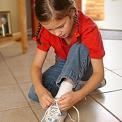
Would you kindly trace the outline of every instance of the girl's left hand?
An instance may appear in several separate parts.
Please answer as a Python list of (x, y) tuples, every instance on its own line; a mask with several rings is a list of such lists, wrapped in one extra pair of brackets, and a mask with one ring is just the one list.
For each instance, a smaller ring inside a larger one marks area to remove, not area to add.
[(58, 104), (61, 111), (67, 111), (69, 109), (75, 104), (81, 100), (81, 98), (78, 93), (79, 92), (75, 92), (71, 91), (73, 92), (69, 92), (61, 96), (62, 97), (58, 100)]

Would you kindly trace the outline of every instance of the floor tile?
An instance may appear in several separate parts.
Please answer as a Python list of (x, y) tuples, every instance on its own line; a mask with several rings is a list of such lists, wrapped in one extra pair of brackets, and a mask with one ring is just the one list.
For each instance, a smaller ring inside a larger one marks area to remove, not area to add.
[(92, 93), (93, 94), (107, 92), (118, 90), (122, 89), (122, 77), (121, 77), (110, 71), (105, 71), (105, 78), (107, 83), (106, 84), (104, 87), (100, 88)]
[(122, 52), (121, 49), (122, 51), (122, 41), (120, 40), (121, 41), (117, 40), (104, 40), (103, 43), (104, 41), (104, 45), (106, 54), (104, 58), (104, 63), (105, 67), (112, 70), (113, 69), (122, 69), (122, 65), (121, 60), (122, 62), (122, 56), (120, 56), (120, 52)]
[(6, 63), (3, 61), (1, 61), (0, 64), (0, 87), (3, 86), (11, 85), (15, 85), (16, 84), (15, 80), (12, 75), (7, 66), (6, 67)]
[(38, 122), (38, 121), (32, 112), (30, 108), (26, 107), (26, 108), (13, 109), (6, 111), (0, 112), (0, 122)]
[(0, 49), (1, 54), (3, 55), (5, 59), (8, 59), (16, 57), (23, 55), (27, 55), (26, 54), (28, 55), (28, 53), (33, 53), (35, 51), (36, 47), (36, 43), (31, 40), (28, 41), (29, 45), (28, 51), (24, 54), (22, 54), (22, 50), (21, 45), (20, 43), (16, 42), (8, 46), (1, 48)]
[(41, 108), (40, 104), (34, 101), (29, 99), (28, 94), (30, 88), (32, 84), (33, 83), (23, 83), (25, 84), (20, 84), (21, 89), (23, 90), (24, 94), (25, 95), (27, 100), (28, 100), (29, 103), (33, 110), (34, 109), (41, 109)]
[(114, 72), (118, 74), (118, 75), (122, 77), (122, 69), (118, 70), (113, 70)]
[(30, 69), (32, 61), (32, 58), (33, 54), (32, 56), (25, 54), (23, 55), (22, 55), (12, 58), (6, 60), (6, 61), (8, 65), (11, 70), (11, 71), (15, 77), (18, 82), (20, 83), (27, 82), (31, 80), (30, 77)]
[(5, 58), (10, 58), (20, 55), (22, 52), (21, 48), (21, 44), (17, 42), (15, 42), (11, 44), (2, 48), (0, 48), (0, 51), (4, 57)]
[[(77, 104), (77, 106), (76, 106), (78, 109), (80, 113), (80, 122), (110, 122), (108, 121), (113, 122), (120, 122), (108, 112), (98, 104), (95, 102), (90, 98), (88, 98), (86, 103), (86, 101), (84, 101), (81, 103)], [(41, 120), (44, 114), (44, 111), (41, 109), (34, 109), (35, 112), (40, 120)], [(71, 115), (73, 119), (77, 120), (77, 115), (75, 111), (73, 110), (75, 109), (71, 109), (70, 112)], [(72, 121), (68, 118), (70, 117), (67, 117), (66, 122), (70, 122)]]
[[(30, 70), (31, 66), (34, 56), (35, 51), (31, 51), (25, 54), (16, 56), (14, 57), (9, 58), (9, 57), (3, 50), (3, 54), (5, 54), (5, 59), (12, 72), (16, 79), (19, 83), (31, 82), (30, 74)], [(53, 49), (50, 49), (49, 53), (48, 54), (45, 62), (43, 67), (43, 71), (44, 71), (52, 65), (54, 64), (54, 54), (52, 53)], [(33, 44), (29, 45), (32, 46), (32, 45)]]
[(0, 63), (4, 61), (3, 60), (1, 52), (0, 53)]
[(15, 85), (16, 84), (15, 80), (9, 71), (7, 67), (4, 62), (1, 62), (0, 65), (0, 87), (3, 86), (11, 85)]
[[(32, 60), (34, 53), (35, 44), (31, 44), (29, 42), (29, 49), (27, 53), (26, 54), (22, 54), (21, 50), (20, 50), (21, 48), (19, 43), (15, 43), (15, 44), (5, 47), (7, 48), (2, 48), (0, 51), (4, 58), (4, 59), (9, 67), (14, 76), (19, 83), (27, 82), (30, 81), (30, 68)], [(32, 41), (30, 42), (32, 43)]]
[(27, 102), (25, 98), (19, 89), (18, 86), (14, 85), (10, 86), (2, 87), (0, 87), (0, 111), (6, 110), (14, 108), (16, 108), (28, 106)]
[(121, 110), (122, 98), (121, 100), (122, 96), (122, 90), (114, 92), (113, 92), (101, 94), (92, 95), (95, 99), (107, 109), (122, 121), (122, 108)]

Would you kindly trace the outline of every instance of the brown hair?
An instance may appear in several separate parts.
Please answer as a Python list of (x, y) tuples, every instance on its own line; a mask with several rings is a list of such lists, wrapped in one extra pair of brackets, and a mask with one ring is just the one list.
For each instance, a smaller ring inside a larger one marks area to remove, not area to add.
[(35, 3), (35, 12), (37, 17), (40, 22), (45, 21), (47, 21), (53, 18), (58, 19), (60, 19), (68, 15), (72, 14), (72, 10), (76, 9), (75, 8), (75, 4), (74, 0), (36, 0)]

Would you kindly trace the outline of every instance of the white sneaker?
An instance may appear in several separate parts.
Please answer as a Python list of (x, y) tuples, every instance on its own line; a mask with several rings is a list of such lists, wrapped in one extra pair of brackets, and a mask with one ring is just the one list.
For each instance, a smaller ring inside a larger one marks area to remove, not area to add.
[(64, 122), (65, 119), (67, 115), (67, 112), (61, 112), (57, 103), (56, 101), (56, 103), (50, 106), (46, 111), (42, 120), (40, 121), (43, 122)]

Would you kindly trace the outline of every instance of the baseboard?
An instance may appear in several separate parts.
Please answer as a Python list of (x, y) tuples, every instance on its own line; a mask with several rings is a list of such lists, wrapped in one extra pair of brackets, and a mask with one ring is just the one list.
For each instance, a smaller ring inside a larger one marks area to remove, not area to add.
[(100, 29), (101, 34), (103, 39), (117, 40), (122, 40), (122, 30), (114, 30), (104, 29)]

